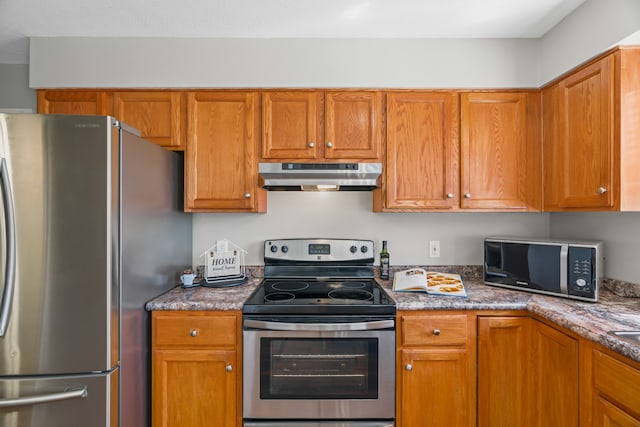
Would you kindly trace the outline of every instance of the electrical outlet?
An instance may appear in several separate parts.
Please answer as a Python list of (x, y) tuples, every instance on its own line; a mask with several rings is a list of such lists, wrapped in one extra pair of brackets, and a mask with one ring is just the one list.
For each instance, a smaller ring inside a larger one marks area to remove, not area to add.
[(440, 241), (434, 240), (430, 241), (429, 242), (429, 257), (432, 258), (439, 258), (440, 256)]

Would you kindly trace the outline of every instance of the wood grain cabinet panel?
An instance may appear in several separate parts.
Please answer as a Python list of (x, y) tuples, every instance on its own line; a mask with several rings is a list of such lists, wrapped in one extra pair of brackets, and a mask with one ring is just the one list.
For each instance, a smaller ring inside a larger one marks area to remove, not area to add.
[(640, 171), (637, 165), (637, 159), (640, 154), (640, 123), (637, 119), (640, 102), (640, 48), (619, 48), (581, 67), (543, 89), (544, 117), (543, 121), (544, 167), (544, 210), (549, 211), (594, 211), (619, 210), (640, 211)]
[(540, 122), (540, 95), (535, 92), (477, 92), (479, 93), (461, 93), (461, 192), (460, 207), (464, 209), (541, 210), (541, 150), (539, 126)]
[(396, 412), (397, 424), (400, 427), (422, 427), (428, 425), (443, 427), (474, 427), (476, 419), (476, 352), (475, 315), (464, 313), (428, 313), (402, 312), (397, 314), (401, 326), (397, 331), (398, 337), (396, 392), (397, 406)]
[(530, 426), (531, 420), (531, 389), (530, 372), (531, 324), (532, 320), (528, 317), (478, 317), (478, 427), (509, 427), (513, 426), (526, 427)]
[(285, 92), (262, 92), (262, 159), (288, 159), (292, 160), (311, 159), (316, 159), (320, 157), (322, 144), (320, 130), (319, 116), (321, 95), (317, 92), (293, 91)]
[[(240, 322), (241, 316), (239, 312), (193, 312), (153, 311), (152, 316), (152, 427), (199, 427), (207, 425), (225, 427), (236, 427), (241, 425), (241, 362), (240, 345), (241, 339)], [(215, 337), (216, 332), (220, 334), (220, 338)]]
[(325, 93), (325, 115), (324, 158), (331, 159), (377, 160), (381, 158), (382, 135), (382, 93), (368, 91), (338, 91)]
[(257, 154), (258, 120), (258, 93), (238, 91), (202, 92), (188, 93), (188, 134), (185, 161), (185, 211), (234, 212), (261, 212), (265, 210), (266, 195), (264, 191), (258, 188)]
[(186, 106), (184, 100), (185, 94), (181, 92), (163, 91), (134, 91), (130, 92), (117, 92), (113, 93), (114, 111), (115, 117), (139, 130), (142, 137), (159, 145), (174, 150), (184, 150), (186, 131)]
[(107, 115), (112, 114), (111, 101), (110, 95), (107, 91), (91, 90), (39, 90), (37, 96), (37, 112), (43, 114), (65, 114), (88, 115)]
[(459, 150), (458, 133), (458, 98), (454, 92), (388, 92), (387, 97), (387, 122), (386, 167), (383, 172), (382, 205), (378, 210), (406, 210), (411, 211), (453, 209), (459, 204), (459, 184), (458, 161)]

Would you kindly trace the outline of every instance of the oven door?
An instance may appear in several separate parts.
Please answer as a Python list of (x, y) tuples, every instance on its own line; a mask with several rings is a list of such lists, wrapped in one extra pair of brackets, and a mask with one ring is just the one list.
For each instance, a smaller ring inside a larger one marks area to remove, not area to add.
[(359, 322), (339, 323), (294, 323), (245, 319), (243, 334), (243, 418), (248, 419), (308, 419), (319, 420), (395, 419), (395, 319)]

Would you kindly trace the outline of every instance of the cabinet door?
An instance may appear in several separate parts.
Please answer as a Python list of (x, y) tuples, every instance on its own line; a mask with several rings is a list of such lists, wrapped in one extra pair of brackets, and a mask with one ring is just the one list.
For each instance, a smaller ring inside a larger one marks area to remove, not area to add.
[(531, 319), (527, 317), (490, 317), (478, 319), (478, 426), (483, 427), (509, 427), (514, 426), (529, 427), (531, 418), (529, 410), (531, 403), (529, 392), (531, 385), (529, 380), (530, 350), (530, 325)]
[(609, 56), (560, 81), (558, 87), (559, 115), (558, 119), (559, 131), (558, 140), (553, 142), (559, 146), (553, 151), (560, 159), (560, 171), (558, 183), (551, 182), (547, 185), (559, 185), (559, 206), (565, 208), (607, 208), (613, 206), (615, 188), (613, 188), (613, 144), (614, 102), (613, 58)]
[(541, 157), (541, 153), (529, 152), (528, 136), (529, 118), (527, 113), (528, 93), (465, 93), (461, 95), (461, 207), (475, 209), (527, 209), (528, 181), (540, 183), (540, 170), (537, 176), (527, 176), (537, 171), (528, 165), (528, 161), (536, 161), (535, 156)]
[(534, 321), (532, 331), (533, 401), (534, 405), (532, 417), (532, 427), (547, 427), (551, 426), (566, 427), (577, 427), (579, 423), (578, 341), (567, 335), (538, 321)]
[(264, 211), (264, 192), (258, 189), (257, 162), (257, 132), (258, 94), (254, 92), (228, 92), (196, 92), (188, 94), (188, 134), (185, 165), (186, 194), (185, 211)]
[(593, 406), (593, 427), (640, 427), (640, 421), (616, 406), (604, 398), (603, 396), (597, 395)]
[(38, 93), (38, 103), (37, 112), (43, 114), (65, 114), (88, 115), (106, 115), (112, 113), (110, 106), (110, 97), (107, 92), (99, 91), (52, 90), (40, 90)]
[(324, 157), (328, 159), (366, 159), (379, 160), (381, 156), (381, 132), (382, 94), (378, 92), (359, 92), (342, 91), (325, 93), (325, 122)]
[(157, 91), (147, 92), (134, 91), (130, 92), (114, 92), (114, 115), (120, 120), (140, 130), (142, 137), (164, 147), (176, 150), (184, 150), (185, 132), (184, 125), (185, 115), (184, 94), (179, 92)]
[(315, 159), (321, 156), (322, 151), (319, 130), (319, 107), (320, 95), (316, 92), (263, 92), (262, 97), (262, 157), (266, 159)]
[(474, 426), (476, 416), (475, 412), (476, 404), (472, 390), (475, 386), (475, 377), (470, 367), (468, 350), (451, 348), (450, 349), (408, 350), (401, 350), (401, 357), (402, 365), (400, 369), (401, 383), (401, 397), (399, 401), (400, 419), (399, 427), (422, 427), (430, 425), (441, 427), (467, 427)]
[(154, 398), (152, 410), (153, 427), (194, 427), (209, 426), (236, 427), (236, 370), (234, 364), (237, 352), (229, 350), (154, 350), (153, 355), (153, 394)]
[(396, 92), (387, 94), (387, 140), (385, 177), (383, 187), (385, 208), (391, 209), (410, 210), (449, 209), (458, 206), (458, 108), (457, 95), (450, 92), (432, 92), (428, 93), (404, 92)]

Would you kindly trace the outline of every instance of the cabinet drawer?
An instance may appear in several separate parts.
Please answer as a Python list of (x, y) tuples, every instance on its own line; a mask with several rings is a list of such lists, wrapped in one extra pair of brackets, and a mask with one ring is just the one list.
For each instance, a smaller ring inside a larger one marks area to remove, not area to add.
[(407, 346), (434, 345), (432, 346), (447, 345), (466, 345), (468, 337), (467, 315), (434, 315), (410, 316), (402, 316), (401, 325), (402, 345)]
[(640, 416), (640, 371), (599, 351), (594, 350), (593, 357), (593, 376), (594, 386), (596, 390), (605, 395), (611, 400), (620, 404), (631, 410), (634, 416)]
[(196, 347), (207, 346), (235, 346), (237, 339), (237, 318), (233, 315), (226, 316), (196, 315), (186, 314), (182, 315), (156, 314), (153, 321), (153, 338), (155, 347), (176, 346)]

